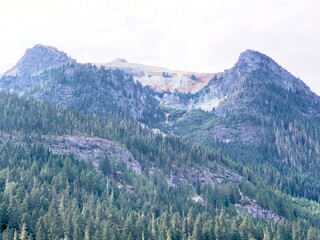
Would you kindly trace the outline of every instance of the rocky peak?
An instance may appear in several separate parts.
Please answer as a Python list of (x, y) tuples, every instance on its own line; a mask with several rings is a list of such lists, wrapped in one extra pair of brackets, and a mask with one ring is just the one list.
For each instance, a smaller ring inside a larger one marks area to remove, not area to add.
[(126, 60), (122, 58), (118, 58), (114, 60), (110, 63), (127, 63), (127, 60)]
[(242, 72), (244, 72), (249, 73), (258, 69), (262, 69), (275, 72), (278, 72), (283, 70), (274, 60), (267, 56), (257, 51), (250, 50), (246, 50), (240, 54), (240, 56), (235, 66), (235, 68), (236, 68)]
[[(231, 75), (233, 78), (242, 79), (249, 76), (253, 71), (259, 71), (260, 75), (264, 75), (266, 81), (272, 81), (272, 83), (285, 89), (294, 92), (299, 91), (303, 91), (308, 94), (312, 94), (308, 86), (299, 79), (295, 77), (289, 72), (285, 69), (279, 65), (271, 58), (257, 51), (250, 50), (246, 50), (240, 54), (240, 57), (235, 65), (227, 74)], [(254, 80), (254, 78), (250, 77)]]
[(6, 72), (3, 76), (36, 76), (40, 74), (44, 71), (48, 69), (58, 67), (70, 63), (74, 62), (76, 61), (68, 57), (66, 53), (62, 52), (57, 49), (53, 47), (41, 45), (42, 44), (36, 44), (33, 48), (27, 49), (24, 55), (13, 68)]

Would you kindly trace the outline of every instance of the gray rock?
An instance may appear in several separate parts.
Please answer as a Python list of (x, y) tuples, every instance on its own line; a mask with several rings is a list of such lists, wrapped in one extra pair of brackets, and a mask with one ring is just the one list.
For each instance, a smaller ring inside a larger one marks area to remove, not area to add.
[(67, 135), (65, 136), (57, 136), (59, 137), (49, 136), (45, 137), (45, 141), (48, 146), (50, 150), (57, 154), (72, 154), (80, 159), (93, 161), (92, 162), (95, 168), (98, 169), (99, 161), (107, 156), (113, 160), (117, 162), (122, 162), (131, 170), (137, 174), (142, 174), (141, 166), (139, 162), (135, 160), (131, 153), (124, 147), (117, 143), (109, 140), (98, 138), (93, 138), (82, 136), (71, 136)]

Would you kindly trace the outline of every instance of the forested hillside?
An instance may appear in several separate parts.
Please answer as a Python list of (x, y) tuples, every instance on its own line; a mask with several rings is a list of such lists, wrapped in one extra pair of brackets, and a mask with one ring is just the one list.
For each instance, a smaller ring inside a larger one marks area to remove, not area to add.
[[(17, 237), (24, 239), (186, 239), (255, 239), (272, 238), (283, 239), (300, 236), (306, 239), (317, 239), (319, 233), (318, 204), (292, 198), (272, 190), (253, 179), (249, 182), (240, 177), (241, 180), (225, 176), (225, 183), (204, 184), (200, 180), (193, 182), (191, 177), (176, 185), (172, 185), (172, 178), (189, 169), (200, 175), (204, 168), (217, 176), (222, 173), (219, 169), (228, 169), (228, 176), (237, 176), (236, 166), (218, 154), (184, 142), (175, 137), (156, 134), (142, 126), (131, 122), (80, 114), (61, 108), (29, 100), (22, 99), (14, 95), (0, 93), (1, 128), (0, 167), (1, 196), (0, 215), (2, 230), (2, 239), (13, 239)], [(128, 167), (107, 156), (95, 168), (91, 161), (79, 160), (73, 155), (53, 154), (46, 139), (64, 135), (103, 138), (118, 142), (131, 152), (134, 158), (140, 162), (142, 171), (138, 174)], [(250, 198), (255, 198), (260, 205), (280, 215), (282, 220), (266, 220), (259, 218), (254, 221), (251, 217), (237, 213), (235, 204), (245, 207)], [(198, 196), (202, 201), (195, 201), (192, 196)], [(165, 179), (167, 175), (171, 176), (171, 183)], [(243, 176), (249, 179), (254, 175)], [(243, 195), (247, 196), (245, 201)]]

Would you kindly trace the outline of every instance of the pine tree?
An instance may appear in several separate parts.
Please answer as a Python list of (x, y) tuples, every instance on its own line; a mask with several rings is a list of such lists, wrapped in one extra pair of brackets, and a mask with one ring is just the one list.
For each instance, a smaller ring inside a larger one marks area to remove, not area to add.
[(133, 220), (132, 222), (132, 216), (130, 213), (126, 218), (124, 224), (123, 223), (122, 234), (122, 238), (125, 239), (133, 238), (132, 233), (133, 228), (132, 224)]
[(188, 236), (187, 221), (186, 217), (184, 217), (182, 223), (181, 232), (181, 236), (183, 240), (187, 240)]
[[(13, 240), (18, 240), (18, 234), (16, 229), (15, 228), (14, 233)], [(1, 239), (1, 238), (0, 237), (0, 239)]]
[(312, 228), (312, 227), (308, 229), (307, 236), (307, 240), (317, 240), (320, 238), (318, 238), (319, 236), (316, 232), (314, 228)]
[(193, 231), (192, 235), (192, 239), (197, 240), (197, 239), (201, 239), (202, 238), (201, 229), (201, 222), (200, 215), (198, 215), (195, 222), (194, 223)]
[(151, 238), (154, 240), (156, 239), (157, 233), (156, 224), (155, 215), (156, 214), (152, 213), (151, 222)]
[(215, 218), (214, 231), (215, 239), (218, 240), (223, 240), (221, 231), (218, 217)]
[(67, 214), (65, 220), (66, 218), (65, 223), (63, 227), (64, 229), (64, 238), (67, 239), (72, 239), (72, 232), (73, 234), (72, 223), (71, 214)]
[(22, 240), (26, 240), (27, 238), (27, 227), (26, 223), (22, 223), (24, 224), (22, 225), (19, 239)]
[(43, 225), (43, 219), (41, 218), (39, 218), (36, 225), (36, 240), (41, 240), (46, 238), (45, 229)]
[(190, 210), (187, 215), (187, 226), (188, 236), (191, 236), (192, 234), (193, 220), (194, 222), (193, 217), (193, 215), (191, 210)]
[(110, 225), (108, 221), (104, 221), (102, 225), (101, 223), (102, 229), (102, 240), (107, 240), (111, 238), (110, 233)]
[(249, 234), (251, 229), (249, 227), (249, 217), (247, 216), (246, 215), (243, 219), (243, 220), (239, 227), (239, 231), (241, 239), (247, 239), (249, 238)]
[(269, 228), (268, 227), (264, 230), (263, 239), (264, 240), (271, 240), (271, 237), (269, 232)]
[(169, 229), (168, 229), (166, 233), (166, 240), (172, 240), (171, 235), (171, 233)]
[(298, 223), (294, 222), (292, 225), (292, 240), (298, 240), (302, 239), (302, 238), (301, 234), (302, 236), (301, 226), (299, 222)]
[(73, 239), (80, 239), (84, 236), (81, 234), (81, 231), (79, 225), (76, 223), (74, 223), (74, 225), (73, 230), (74, 228), (73, 235)]
[(85, 231), (85, 240), (90, 240), (91, 239), (90, 236), (90, 230), (89, 226), (86, 226)]
[(2, 238), (3, 240), (6, 239), (12, 239), (11, 233), (9, 228), (6, 228), (2, 233)]

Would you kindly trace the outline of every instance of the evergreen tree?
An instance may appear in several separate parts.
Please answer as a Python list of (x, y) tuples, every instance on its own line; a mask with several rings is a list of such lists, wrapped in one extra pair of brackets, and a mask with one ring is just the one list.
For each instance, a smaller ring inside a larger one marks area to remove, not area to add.
[[(44, 228), (43, 218), (39, 218), (36, 225), (36, 240), (41, 240), (46, 239), (45, 226)], [(71, 239), (69, 238), (67, 237), (67, 239)]]
[(194, 223), (193, 231), (192, 235), (192, 239), (196, 240), (198, 239), (202, 239), (202, 234), (201, 229), (202, 231), (201, 226), (202, 226), (201, 222), (200, 215), (198, 215)]
[(311, 227), (311, 228), (308, 229), (307, 236), (307, 240), (315, 240), (319, 239), (319, 234), (316, 233), (315, 229)]
[(22, 240), (27, 240), (27, 226), (24, 222), (22, 225), (19, 239)]
[(171, 233), (169, 229), (168, 229), (166, 233), (166, 240), (172, 240), (171, 235)]

